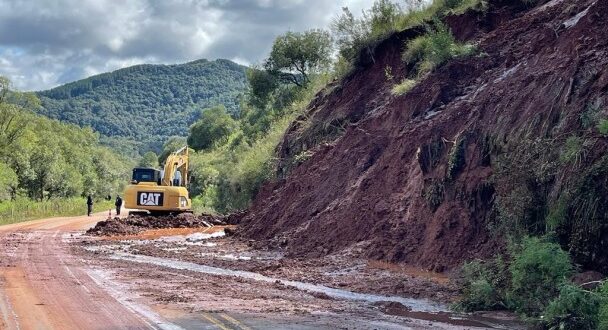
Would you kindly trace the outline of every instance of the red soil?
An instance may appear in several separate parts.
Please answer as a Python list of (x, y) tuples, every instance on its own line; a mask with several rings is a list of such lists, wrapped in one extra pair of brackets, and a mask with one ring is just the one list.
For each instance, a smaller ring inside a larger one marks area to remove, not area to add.
[[(608, 2), (587, 0), (571, 1), (554, 1), (531, 10), (509, 5), (509, 1), (493, 1), (488, 15), (470, 13), (446, 19), (458, 39), (476, 42), (482, 55), (453, 60), (435, 70), (404, 96), (394, 97), (389, 90), (399, 79), (388, 81), (384, 69), (390, 67), (394, 77), (403, 77), (409, 70), (400, 59), (404, 41), (417, 35), (420, 31), (410, 30), (395, 34), (376, 47), (374, 55), (361, 60), (362, 67), (343, 82), (331, 85), (312, 102), (307, 113), (310, 125), (295, 122), (289, 129), (279, 150), (281, 181), (266, 184), (241, 222), (240, 235), (258, 240), (278, 242), (292, 256), (316, 257), (344, 249), (356, 243), (366, 244), (365, 256), (375, 259), (408, 263), (439, 271), (450, 269), (468, 258), (492, 256), (503, 246), (501, 239), (492, 236), (487, 227), (497, 187), (488, 184), (494, 172), (493, 161), (484, 151), (484, 138), (490, 135), (500, 141), (537, 136), (558, 136), (572, 131), (587, 104), (599, 100), (607, 104), (608, 74)], [(465, 163), (454, 179), (445, 185), (442, 203), (431, 208), (424, 190), (446, 177), (449, 153), (459, 136), (464, 137)], [(287, 172), (288, 160), (306, 149), (314, 152), (310, 158)], [(442, 147), (437, 159), (427, 157), (435, 140)], [(568, 21), (590, 7), (575, 25), (568, 26)], [(332, 126), (344, 128), (331, 131), (326, 128)], [(599, 149), (606, 150), (603, 140)]]

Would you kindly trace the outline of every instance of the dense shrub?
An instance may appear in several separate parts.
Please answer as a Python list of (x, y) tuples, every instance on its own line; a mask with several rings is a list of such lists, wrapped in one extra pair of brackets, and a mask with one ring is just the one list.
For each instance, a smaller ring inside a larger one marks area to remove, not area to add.
[(343, 13), (334, 19), (331, 26), (334, 38), (340, 55), (348, 61), (352, 63), (357, 61), (360, 54), (365, 49), (369, 54), (378, 42), (397, 30), (397, 23), (403, 12), (400, 6), (389, 0), (376, 0), (371, 9), (364, 11), (361, 18), (356, 18), (347, 7), (343, 8)]
[(537, 238), (525, 238), (521, 245), (517, 247), (509, 269), (511, 277), (511, 286), (507, 292), (507, 300), (511, 307), (518, 312), (531, 316), (539, 316), (554, 297), (558, 296), (560, 287), (564, 284), (573, 273), (574, 269), (567, 253), (561, 249), (559, 245), (552, 243), (544, 242)]
[(460, 273), (460, 284), (462, 288), (462, 299), (454, 306), (458, 310), (468, 311), (485, 310), (491, 310), (504, 308), (503, 294), (506, 270), (506, 266), (500, 257), (496, 259), (485, 263), (478, 261), (466, 262), (462, 267)]
[(600, 303), (598, 315), (598, 330), (608, 330), (608, 281), (606, 281), (599, 287), (598, 291), (600, 294), (602, 299)]
[(230, 134), (237, 128), (237, 124), (233, 118), (228, 114), (226, 109), (222, 104), (211, 108), (202, 110), (200, 118), (190, 127), (187, 141), (189, 146), (196, 150), (208, 149), (214, 146), (215, 144), (225, 142)]
[(549, 304), (543, 314), (542, 322), (547, 328), (554, 329), (570, 329), (574, 330), (581, 329), (594, 329), (597, 327), (600, 315), (598, 315), (599, 309), (602, 302), (602, 297), (599, 293), (584, 290), (581, 288), (571, 284), (564, 284), (560, 289), (559, 296)]
[(275, 150), (289, 124), (303, 111), (314, 96), (327, 82), (327, 77), (322, 75), (311, 76), (311, 82), (304, 88), (293, 86), (287, 88), (283, 86), (272, 92), (267, 102), (262, 108), (258, 108), (251, 104), (246, 105), (244, 115), (236, 122), (237, 126), (225, 140), (208, 149), (196, 153), (192, 156), (191, 165), (191, 194), (195, 196), (197, 210), (225, 212), (246, 208), (257, 193), (262, 184), (266, 181), (274, 178), (276, 173), (276, 166)]

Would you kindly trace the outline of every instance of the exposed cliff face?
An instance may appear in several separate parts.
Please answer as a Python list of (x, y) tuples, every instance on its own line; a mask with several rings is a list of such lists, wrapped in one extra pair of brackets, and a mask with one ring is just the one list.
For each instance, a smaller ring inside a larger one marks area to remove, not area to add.
[[(422, 31), (410, 30), (395, 34), (379, 45), (363, 67), (342, 82), (330, 85), (311, 103), (306, 118), (291, 125), (279, 150), (281, 180), (265, 186), (242, 221), (242, 235), (263, 240), (280, 239), (290, 255), (314, 257), (337, 251), (359, 243), (369, 258), (408, 262), (441, 271), (451, 268), (470, 258), (491, 256), (504, 245), (504, 234), (515, 224), (533, 234), (547, 231), (547, 217), (560, 217), (551, 223), (564, 246), (570, 249), (577, 261), (587, 268), (608, 271), (608, 175), (604, 170), (607, 142), (592, 124), (582, 121), (588, 115), (595, 119), (608, 116), (608, 2), (587, 0), (571, 1), (554, 0), (532, 9), (513, 5), (514, 1), (493, 1), (487, 14), (470, 13), (445, 19), (457, 38), (477, 42), (481, 55), (452, 60), (424, 78), (407, 94), (396, 98), (389, 91), (410, 69), (400, 60), (404, 43)], [(582, 151), (569, 160), (563, 156), (564, 146), (571, 136), (580, 140)], [(590, 189), (593, 193), (586, 202), (579, 197)], [(387, 80), (386, 68), (390, 68), (395, 81)], [(558, 205), (563, 212), (557, 215), (552, 212)], [(591, 223), (580, 224), (586, 216)]]

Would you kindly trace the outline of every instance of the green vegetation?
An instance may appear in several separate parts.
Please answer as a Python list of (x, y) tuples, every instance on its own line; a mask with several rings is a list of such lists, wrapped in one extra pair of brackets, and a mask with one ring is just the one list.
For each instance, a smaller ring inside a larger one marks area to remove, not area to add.
[(429, 32), (408, 42), (406, 50), (403, 54), (403, 58), (405, 62), (416, 67), (416, 71), (419, 76), (431, 71), (448, 60), (457, 57), (470, 55), (476, 50), (471, 44), (465, 44), (457, 42), (447, 27), (439, 21), (436, 21), (433, 28), (429, 28)]
[(447, 180), (453, 180), (458, 175), (465, 165), (466, 137), (461, 133), (456, 136), (453, 147), (451, 149), (448, 156), (448, 163), (446, 177)]
[(187, 142), (189, 146), (198, 151), (208, 149), (219, 143), (225, 143), (228, 137), (233, 130), (237, 128), (237, 123), (227, 112), (225, 106), (219, 105), (202, 111), (200, 119), (190, 127)]
[(505, 300), (503, 292), (507, 275), (507, 267), (502, 258), (498, 257), (496, 259), (484, 262), (476, 260), (466, 263), (460, 269), (461, 285), (463, 292), (462, 299), (453, 307), (457, 310), (465, 311), (488, 310), (493, 310), (505, 308)]
[(512, 245), (509, 255), (509, 267), (500, 258), (485, 262), (475, 261), (465, 264), (461, 270), (461, 283), (463, 290), (463, 299), (454, 307), (464, 311), (500, 309), (507, 308), (518, 311), (532, 322), (544, 328), (551, 329), (602, 329), (603, 315), (608, 309), (608, 281), (595, 290), (586, 290), (571, 283), (569, 279), (575, 269), (567, 253), (561, 249), (559, 245), (536, 238), (524, 238), (521, 243)]
[[(314, 76), (307, 88), (299, 88), (294, 102), (283, 108), (276, 109), (272, 107), (274, 97), (283, 92), (280, 88), (277, 89), (264, 109), (255, 108), (250, 104), (246, 104), (246, 116), (237, 121), (238, 127), (233, 130), (229, 136), (220, 143), (216, 143), (212, 148), (203, 150), (193, 155), (191, 163), (192, 189), (193, 195), (198, 195), (195, 199), (195, 205), (201, 210), (224, 212), (246, 208), (261, 186), (266, 181), (276, 177), (275, 150), (288, 126), (305, 108), (311, 98), (325, 83), (323, 76)], [(256, 129), (261, 121), (265, 130)], [(258, 120), (252, 120), (252, 113)]]
[(584, 141), (581, 137), (575, 136), (570, 136), (566, 141), (562, 152), (560, 156), (560, 161), (567, 163), (575, 163), (577, 164), (581, 162), (585, 152), (584, 147)]
[(185, 136), (187, 132), (186, 128), (198, 118), (201, 109), (221, 104), (225, 106), (231, 114), (238, 115), (240, 98), (246, 86), (245, 68), (227, 60), (219, 60), (213, 61), (200, 60), (180, 65), (140, 65), (102, 74), (37, 93), (42, 102), (42, 107), (34, 110), (48, 117), (76, 124), (82, 127), (90, 126), (105, 137), (101, 141), (126, 155), (134, 157), (151, 150), (160, 153), (163, 141), (172, 136)]
[(513, 259), (509, 269), (511, 277), (511, 286), (507, 292), (506, 298), (515, 310), (528, 316), (538, 316), (545, 310), (551, 299), (557, 297), (561, 286), (566, 283), (573, 273), (573, 267), (567, 253), (563, 251), (559, 245), (554, 243), (544, 242), (537, 238), (525, 238), (521, 245), (516, 247)]
[[(8, 224), (30, 220), (52, 217), (86, 215), (87, 210), (86, 199), (81, 197), (59, 198), (54, 198), (49, 200), (39, 201), (33, 201), (27, 198), (21, 197), (14, 200), (0, 202), (0, 225)], [(100, 212), (107, 211), (114, 208), (114, 201), (100, 200), (94, 202), (94, 212)]]
[(543, 323), (545, 323), (545, 327), (552, 329), (602, 329), (599, 322), (603, 317), (599, 314), (600, 306), (604, 308), (608, 306), (608, 295), (599, 290), (595, 292), (586, 290), (571, 284), (565, 284), (560, 287), (559, 296), (550, 303), (545, 310)]
[(294, 32), (289, 32), (277, 38), (274, 43), (270, 54), (266, 62), (265, 66), (267, 70), (277, 76), (285, 82), (292, 83), (302, 87), (309, 83), (310, 79), (308, 75), (324, 71), (330, 65), (331, 45), (331, 37), (327, 31), (319, 30), (310, 30), (302, 33)]
[(394, 86), (392, 90), (392, 94), (397, 96), (402, 95), (406, 93), (410, 90), (416, 85), (416, 81), (412, 79), (403, 79), (402, 82)]
[(602, 119), (598, 122), (597, 127), (597, 129), (600, 134), (604, 136), (608, 136), (608, 120), (606, 119)]
[(158, 168), (159, 166), (158, 156), (154, 152), (150, 151), (148, 151), (143, 155), (138, 164), (139, 167), (141, 167)]
[(99, 197), (116, 194), (127, 181), (131, 164), (105, 147), (100, 146), (98, 134), (87, 128), (83, 129), (33, 114), (32, 110), (39, 106), (36, 96), (30, 93), (19, 93), (10, 89), (10, 83), (7, 79), (0, 77), (0, 213), (4, 222), (15, 221), (59, 214), (78, 214), (75, 210), (83, 211), (84, 202), (81, 198), (89, 194)]
[[(376, 45), (393, 33), (414, 27), (436, 22), (446, 15), (453, 13), (458, 14), (470, 9), (484, 10), (488, 7), (486, 1), (480, 0), (435, 0), (428, 5), (422, 4), (418, 6), (411, 4), (403, 7), (390, 0), (376, 0), (371, 8), (363, 12), (362, 18), (356, 18), (347, 8), (343, 8), (343, 13), (334, 19), (331, 26), (341, 59), (337, 62), (342, 69), (338, 70), (343, 74), (347, 72), (346, 68), (351, 68), (359, 66), (362, 56), (371, 56)], [(453, 52), (457, 54), (465, 52), (465, 49), (454, 49)], [(445, 38), (445, 34), (438, 36)], [(450, 46), (458, 45), (454, 43)]]

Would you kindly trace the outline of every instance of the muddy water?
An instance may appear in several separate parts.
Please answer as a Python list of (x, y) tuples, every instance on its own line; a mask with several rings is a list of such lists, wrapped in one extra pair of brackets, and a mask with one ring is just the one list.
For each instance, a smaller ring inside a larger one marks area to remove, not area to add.
[(214, 275), (238, 277), (258, 281), (273, 283), (279, 282), (284, 285), (296, 288), (300, 290), (318, 293), (322, 293), (337, 299), (353, 300), (369, 302), (398, 302), (408, 307), (413, 311), (422, 312), (448, 312), (447, 306), (424, 299), (418, 299), (358, 293), (329, 287), (296, 281), (282, 280), (257, 273), (245, 271), (233, 270), (214, 267), (187, 262), (162, 258), (120, 252), (116, 252), (109, 257), (113, 259), (136, 262), (156, 265), (174, 269), (185, 270)]
[[(219, 276), (227, 276), (269, 283), (277, 283), (306, 292), (320, 294), (339, 300), (359, 301), (364, 303), (368, 303), (385, 314), (449, 325), (447, 328), (472, 328), (525, 329), (523, 325), (511, 316), (504, 317), (495, 314), (483, 315), (458, 314), (450, 312), (447, 305), (425, 299), (420, 299), (361, 293), (304, 282), (288, 280), (272, 277), (249, 271), (235, 270), (166, 258), (130, 253), (130, 247), (145, 244), (152, 242), (174, 244), (162, 250), (181, 251), (188, 245), (204, 245), (217, 243), (205, 242), (208, 238), (222, 237), (223, 231), (210, 236), (192, 237), (185, 235), (162, 237), (151, 240), (123, 242), (127, 244), (114, 244), (99, 246), (89, 246), (84, 249), (91, 251), (101, 251), (111, 259), (154, 265), (179, 270), (184, 270)], [(209, 253), (215, 258), (247, 261), (251, 257), (238, 254), (219, 254)], [(390, 304), (392, 302), (400, 304)]]

